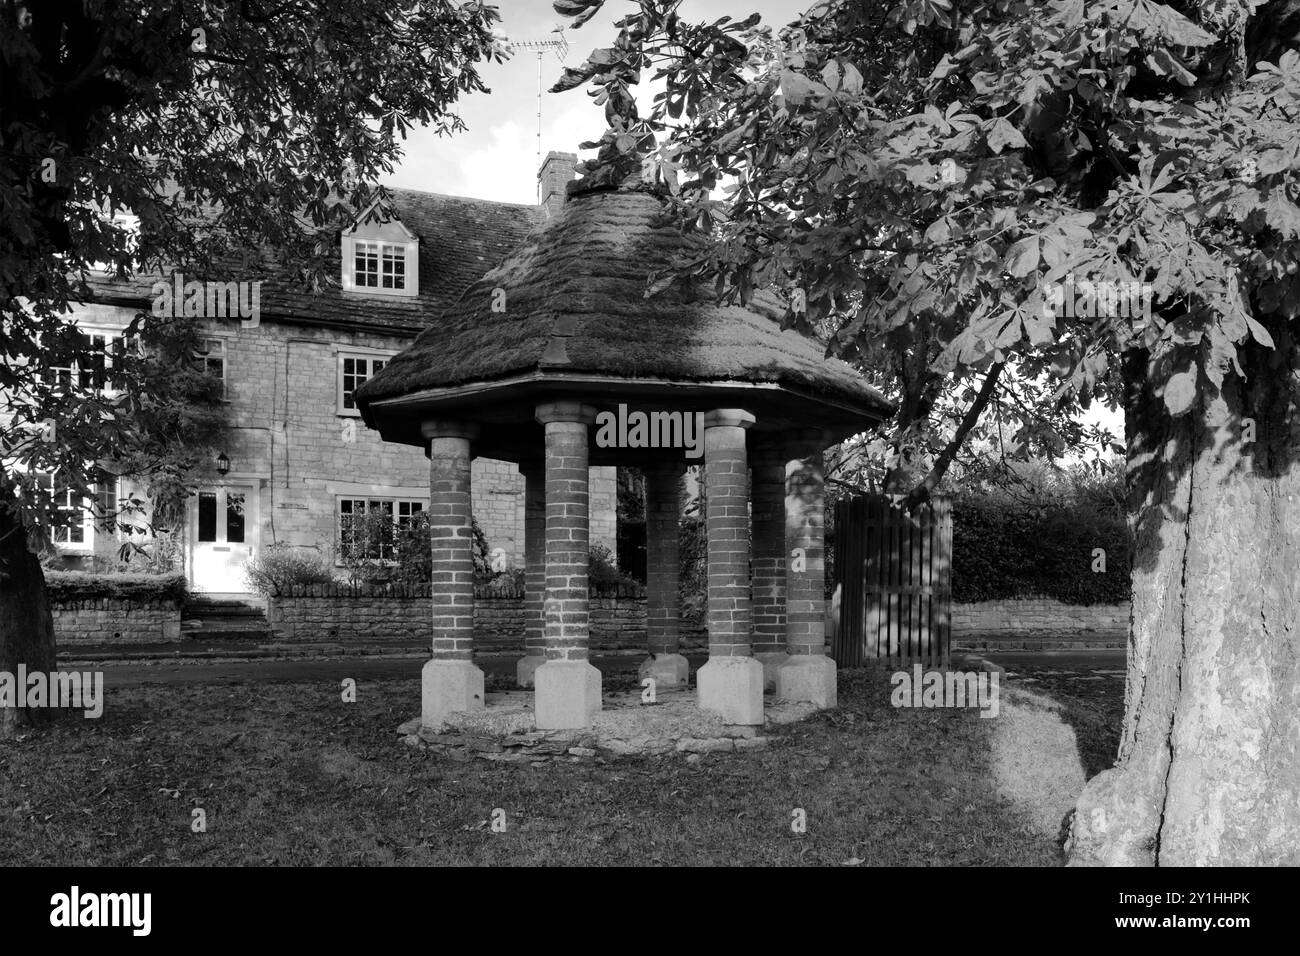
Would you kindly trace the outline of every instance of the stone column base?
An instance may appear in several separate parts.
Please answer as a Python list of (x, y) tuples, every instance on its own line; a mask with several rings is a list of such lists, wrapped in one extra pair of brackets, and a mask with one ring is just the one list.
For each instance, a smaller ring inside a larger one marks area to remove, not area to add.
[(686, 658), (680, 654), (660, 654), (651, 656), (641, 663), (638, 669), (638, 682), (648, 677), (655, 680), (657, 690), (682, 688), (687, 686), (689, 675), (689, 664)]
[(571, 661), (549, 660), (536, 669), (534, 676), (535, 721), (537, 729), (544, 730), (590, 727), (601, 710), (602, 679), (599, 670), (586, 661)]
[(774, 652), (760, 652), (753, 655), (754, 659), (758, 660), (763, 669), (764, 681), (764, 691), (775, 690), (777, 671), (784, 663), (790, 659), (790, 655), (785, 651), (776, 651)]
[(516, 681), (519, 687), (529, 688), (534, 686), (534, 676), (536, 671), (545, 661), (545, 657), (540, 655), (531, 655), (521, 658), (516, 664)]
[(484, 709), (484, 673), (472, 661), (432, 659), (425, 664), (422, 670), (422, 698), (421, 725), (436, 731), (441, 728), (445, 718), (452, 713)]
[(763, 669), (761, 664), (751, 656), (710, 658), (696, 673), (698, 705), (701, 709), (718, 713), (725, 724), (758, 726), (763, 724)]
[(837, 675), (835, 662), (824, 655), (792, 655), (777, 671), (775, 696), (779, 699), (813, 703), (820, 709), (829, 709), (837, 706)]

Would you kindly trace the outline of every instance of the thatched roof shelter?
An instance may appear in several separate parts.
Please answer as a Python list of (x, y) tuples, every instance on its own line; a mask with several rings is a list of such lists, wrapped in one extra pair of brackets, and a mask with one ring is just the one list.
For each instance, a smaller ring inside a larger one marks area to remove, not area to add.
[[(537, 453), (542, 435), (533, 413), (539, 401), (577, 397), (593, 405), (629, 404), (647, 408), (690, 411), (741, 405), (756, 414), (755, 433), (816, 425), (840, 439), (875, 426), (892, 411), (888, 402), (846, 363), (825, 358), (823, 345), (779, 326), (780, 305), (773, 296), (759, 293), (751, 307), (717, 304), (711, 289), (680, 282), (647, 299), (647, 279), (708, 239), (701, 235), (684, 235), (665, 218), (663, 201), (641, 184), (584, 191), (579, 180), (559, 214), (534, 231), (512, 256), (472, 285), (408, 348), (358, 391), (357, 400), (367, 425), (379, 429), (386, 440), (422, 445), (421, 420), (449, 418), (475, 421), (485, 425), (475, 453), (515, 462)], [(614, 463), (593, 447), (592, 464)]]
[[(820, 344), (779, 326), (777, 302), (760, 296), (755, 307), (721, 305), (696, 283), (683, 281), (647, 298), (647, 280), (667, 271), (709, 239), (683, 233), (667, 219), (661, 199), (641, 184), (594, 188), (577, 183), (562, 208), (504, 263), (467, 288), (456, 303), (355, 394), (366, 423), (390, 440), (426, 447), (430, 460), (429, 526), (432, 567), (432, 657), (422, 671), (422, 725), (437, 729), (453, 714), (485, 708), (484, 674), (473, 662), (472, 460), (481, 456), (518, 462), (525, 485), (526, 656), (515, 665), (519, 686), (533, 686), (535, 726), (548, 730), (591, 726), (601, 710), (601, 673), (589, 664), (590, 464), (646, 465), (647, 657), (638, 672), (652, 687), (685, 687), (690, 669), (679, 645), (679, 525), (684, 458), (702, 458), (707, 535), (709, 660), (695, 674), (699, 706), (734, 726), (762, 725), (766, 685), (782, 699), (833, 708), (837, 699), (835, 663), (825, 656), (823, 448), (837, 440), (876, 426), (892, 409), (848, 364), (826, 359)], [(680, 424), (680, 431), (661, 427), (654, 441), (625, 424), (628, 412)], [(614, 407), (622, 424), (611, 434)]]

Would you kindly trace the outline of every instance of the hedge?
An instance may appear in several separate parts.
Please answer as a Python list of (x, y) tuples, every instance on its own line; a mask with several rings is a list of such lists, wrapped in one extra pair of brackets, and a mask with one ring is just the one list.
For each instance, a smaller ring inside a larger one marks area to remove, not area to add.
[[(963, 495), (953, 502), (952, 601), (962, 603), (1021, 598), (1044, 597), (1075, 605), (1117, 604), (1129, 601), (1131, 560), (1126, 521), (1122, 514), (1085, 502), (1043, 500), (1035, 504), (1012, 503), (1003, 498)], [(827, 596), (833, 592), (835, 577), (836, 532), (833, 505), (827, 508), (825, 528)], [(1105, 572), (1093, 572), (1094, 548), (1105, 550)]]
[(45, 570), (45, 577), (48, 596), (52, 602), (73, 601), (101, 598), (113, 598), (149, 601), (183, 601), (187, 593), (187, 582), (182, 574), (155, 575), (135, 574), (100, 574), (81, 572), (64, 572)]
[[(962, 603), (1026, 597), (1047, 597), (1074, 605), (1117, 604), (1130, 600), (1131, 556), (1126, 522), (1121, 515), (1102, 512), (1083, 504), (1046, 504), (1031, 508), (1013, 508), (995, 500), (963, 499), (953, 503), (952, 601)], [(1105, 550), (1105, 572), (1093, 571), (1095, 548)]]

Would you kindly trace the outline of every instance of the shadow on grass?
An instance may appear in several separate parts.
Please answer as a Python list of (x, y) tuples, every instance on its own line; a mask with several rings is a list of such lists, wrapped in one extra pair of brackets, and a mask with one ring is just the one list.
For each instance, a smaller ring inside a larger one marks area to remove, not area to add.
[[(992, 729), (972, 711), (893, 709), (886, 675), (865, 671), (841, 673), (840, 708), (775, 732), (769, 749), (707, 756), (693, 764), (678, 756), (525, 765), (456, 760), (400, 745), (394, 728), (419, 710), (419, 684), (408, 680), (358, 681), (358, 703), (343, 704), (338, 683), (169, 685), (113, 691), (100, 721), (65, 718), (44, 732), (0, 746), (0, 865), (434, 865), (443, 864), (646, 865), (1056, 865), (1060, 857), (1054, 839), (1037, 831), (1026, 813), (1000, 794), (992, 768)], [(493, 833), (488, 823), (496, 807), (505, 810), (506, 832)], [(206, 811), (207, 833), (191, 832), (192, 809)], [(806, 811), (807, 832), (791, 832), (793, 810)]]
[(1124, 679), (1122, 675), (1087, 673), (1064, 673), (1049, 666), (1031, 666), (1018, 667), (1014, 681), (1017, 685), (1049, 697), (1061, 705), (1063, 718), (1075, 732), (1079, 746), (1079, 753), (1087, 780), (1113, 766), (1118, 750), (1124, 711)]

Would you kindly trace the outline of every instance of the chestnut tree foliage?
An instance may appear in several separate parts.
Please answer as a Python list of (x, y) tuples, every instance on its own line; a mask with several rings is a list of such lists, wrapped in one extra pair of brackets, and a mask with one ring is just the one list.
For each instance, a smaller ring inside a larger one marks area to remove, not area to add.
[[(753, 17), (689, 23), (671, 0), (636, 0), (617, 24), (617, 37), (559, 80), (557, 90), (588, 84), (610, 115), (593, 172), (617, 180), (639, 166), (669, 190), (681, 221), (714, 230), (720, 243), (681, 273), (714, 280), (721, 295), (745, 299), (760, 285), (783, 289), (791, 302), (786, 324), (825, 335), (830, 349), (878, 379), (900, 408), (888, 434), (886, 489), (915, 504), (931, 493), (967, 444), (980, 437), (1011, 455), (1110, 441), (1076, 423), (1093, 401), (1124, 410), (1133, 570), (1133, 613), (1125, 725), (1117, 767), (1091, 780), (1072, 819), (1070, 858), (1080, 863), (1300, 862), (1300, 589), (1292, 569), (1300, 558), (1296, 324), (1300, 301), (1300, 3), (1261, 0), (1049, 0), (813, 0), (797, 21), (773, 28)], [(1096, 306), (1106, 289), (1142, 289), (1145, 307)], [(560, 0), (557, 11), (588, 19), (605, 0)], [(639, 81), (658, 85), (650, 114), (639, 115), (632, 90)]]
[[(1294, 311), (1294, 124), (1286, 119), (1296, 54), (1280, 47), (1260, 18), (1293, 15), (1294, 4), (1237, 4), (1055, 3), (821, 2), (782, 30), (758, 24), (758, 17), (694, 24), (679, 18), (676, 3), (645, 1), (620, 22), (616, 42), (565, 73), (555, 90), (591, 83), (611, 122), (590, 175), (623, 177), (640, 161), (674, 191), (683, 219), (717, 231), (723, 243), (693, 271), (717, 279), (720, 293), (744, 298), (757, 286), (776, 286), (791, 294), (789, 325), (831, 333), (831, 353), (861, 364), (900, 404), (892, 451), (924, 450), (933, 467), (913, 500), (929, 492), (956, 451), (949, 438), (997, 435), (1012, 455), (1032, 450), (1052, 454), (1109, 436), (1079, 426), (1073, 411), (1123, 396), (1118, 356), (1138, 348), (1170, 379), (1169, 411), (1185, 414), (1199, 383), (1218, 386), (1239, 345), (1275, 345), (1267, 326)], [(1044, 289), (1069, 282), (1150, 283), (1152, 317), (1063, 316)], [(650, 116), (639, 117), (632, 88), (643, 79), (663, 85)], [(571, 0), (555, 6), (582, 23), (602, 4)]]

